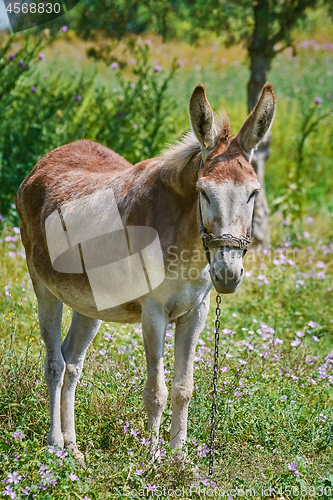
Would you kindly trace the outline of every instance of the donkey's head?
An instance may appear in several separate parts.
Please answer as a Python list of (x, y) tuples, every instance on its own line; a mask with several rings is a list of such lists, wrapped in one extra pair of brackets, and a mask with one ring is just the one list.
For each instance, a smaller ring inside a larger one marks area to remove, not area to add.
[(275, 110), (275, 96), (271, 84), (266, 84), (255, 108), (245, 121), (236, 137), (231, 136), (229, 120), (225, 113), (217, 120), (207, 99), (204, 86), (198, 85), (193, 92), (190, 102), (190, 116), (192, 129), (201, 145), (202, 163), (197, 184), (199, 191), (199, 204), (201, 224), (201, 232), (210, 262), (210, 272), (213, 283), (218, 292), (229, 293), (235, 292), (242, 280), (244, 273), (242, 260), (250, 239), (255, 196), (261, 186), (251, 165), (252, 152), (268, 131), (273, 121)]

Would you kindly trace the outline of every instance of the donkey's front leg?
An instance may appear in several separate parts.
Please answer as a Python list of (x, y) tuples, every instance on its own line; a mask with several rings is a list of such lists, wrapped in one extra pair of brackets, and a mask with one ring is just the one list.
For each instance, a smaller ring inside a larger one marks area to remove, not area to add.
[(144, 403), (148, 416), (148, 428), (152, 433), (152, 446), (154, 447), (157, 442), (161, 416), (167, 401), (168, 391), (165, 384), (163, 359), (164, 353), (164, 342), (168, 319), (163, 310), (162, 306), (151, 299), (150, 301), (145, 303), (142, 312), (142, 326), (147, 365), (147, 382), (143, 394)]
[(170, 446), (174, 449), (179, 449), (185, 444), (187, 432), (187, 426), (188, 406), (192, 396), (193, 386), (193, 370), (195, 351), (199, 335), (203, 329), (209, 308), (209, 293), (203, 300), (198, 307), (193, 308), (187, 313), (179, 318), (176, 323), (175, 340), (175, 357), (174, 374), (171, 391), (172, 399), (172, 423), (170, 437)]

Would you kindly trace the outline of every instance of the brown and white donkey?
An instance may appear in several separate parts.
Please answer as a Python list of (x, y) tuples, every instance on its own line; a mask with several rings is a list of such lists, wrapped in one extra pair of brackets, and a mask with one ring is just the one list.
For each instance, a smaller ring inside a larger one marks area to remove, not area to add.
[[(188, 407), (192, 394), (194, 357), (199, 334), (203, 330), (209, 306), (210, 292), (213, 286), (221, 293), (232, 293), (240, 286), (244, 273), (242, 260), (250, 238), (255, 195), (260, 186), (251, 164), (251, 153), (271, 126), (275, 112), (275, 99), (272, 85), (266, 84), (257, 105), (244, 123), (236, 137), (231, 135), (229, 121), (225, 112), (218, 118), (214, 117), (203, 84), (195, 88), (190, 101), (191, 130), (180, 142), (166, 150), (158, 157), (143, 161), (133, 166), (115, 152), (95, 142), (83, 140), (59, 147), (46, 155), (21, 184), (17, 196), (17, 208), (21, 221), (21, 232), (29, 270), (38, 302), (39, 324), (46, 349), (45, 376), (49, 391), (50, 425), (47, 443), (69, 448), (83, 462), (83, 456), (77, 448), (74, 418), (75, 389), (81, 373), (86, 353), (102, 322), (141, 323), (147, 362), (147, 381), (143, 395), (150, 430), (156, 443), (162, 413), (167, 401), (168, 392), (165, 384), (163, 362), (165, 333), (168, 323), (175, 322), (175, 359), (172, 386), (172, 420), (170, 447), (180, 449), (186, 441)], [(73, 309), (72, 322), (67, 335), (61, 344), (61, 327), (63, 302)], [(146, 252), (143, 243), (151, 246)]]

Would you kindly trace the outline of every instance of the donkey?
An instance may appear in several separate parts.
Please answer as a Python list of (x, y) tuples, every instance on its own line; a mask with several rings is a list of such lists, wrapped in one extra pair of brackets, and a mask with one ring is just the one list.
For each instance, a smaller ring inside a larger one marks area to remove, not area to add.
[[(16, 205), (21, 221), (22, 241), (26, 250), (27, 263), (38, 302), (39, 325), (46, 349), (45, 376), (49, 393), (50, 425), (47, 443), (73, 450), (75, 456), (83, 463), (83, 454), (77, 449), (74, 419), (75, 388), (81, 373), (86, 353), (102, 322), (141, 323), (147, 366), (147, 378), (143, 398), (153, 443), (157, 440), (162, 413), (167, 401), (168, 392), (165, 384), (163, 362), (165, 333), (169, 322), (176, 322), (174, 373), (171, 390), (172, 404), (171, 449), (180, 449), (186, 442), (188, 406), (192, 395), (194, 357), (199, 334), (203, 330), (209, 307), (209, 297), (213, 286), (222, 294), (235, 293), (243, 278), (244, 272), (242, 260), (250, 239), (255, 196), (260, 186), (251, 164), (252, 151), (270, 128), (274, 117), (276, 104), (272, 85), (266, 84), (254, 109), (245, 121), (236, 137), (231, 135), (229, 119), (224, 111), (219, 118), (215, 117), (206, 96), (205, 87), (200, 84), (193, 91), (189, 106), (191, 129), (181, 141), (165, 150), (159, 157), (145, 160), (133, 166), (115, 152), (95, 142), (83, 140), (59, 147), (43, 157), (19, 187)], [(65, 338), (61, 344), (62, 303), (73, 309), (71, 325)]]

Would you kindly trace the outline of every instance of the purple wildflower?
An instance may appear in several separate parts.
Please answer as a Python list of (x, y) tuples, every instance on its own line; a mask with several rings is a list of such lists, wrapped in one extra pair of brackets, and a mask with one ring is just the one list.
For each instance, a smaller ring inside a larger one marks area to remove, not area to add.
[(110, 67), (113, 69), (117, 69), (119, 66), (120, 65), (116, 62), (113, 62)]
[(45, 58), (45, 54), (44, 53), (40, 53), (38, 56), (38, 57), (40, 60), (44, 60)]
[(310, 328), (315, 328), (317, 325), (317, 323), (311, 320), (308, 324), (308, 326), (312, 327)]
[(70, 473), (69, 477), (73, 482), (78, 480), (79, 478), (78, 476), (73, 473)]
[(147, 39), (145, 43), (146, 43), (146, 45), (150, 46), (152, 43), (153, 42), (149, 39)]
[(29, 491), (31, 488), (27, 486), (22, 490), (22, 492), (23, 494), (28, 495), (29, 495)]
[(291, 471), (294, 476), (299, 476), (299, 472), (297, 468), (297, 464), (296, 466), (295, 462), (291, 462), (288, 466), (289, 470)]
[(124, 426), (124, 429), (123, 430), (124, 434), (128, 432), (129, 430), (129, 423), (128, 420)]
[(22, 478), (22, 475), (18, 475), (17, 471), (12, 472), (14, 473), (8, 473), (8, 478), (6, 482), (10, 484), (11, 483), (18, 484)]
[[(258, 278), (259, 281), (261, 281), (266, 284), (269, 284), (269, 281), (265, 275), (263, 274), (264, 275), (259, 275)], [(259, 283), (259, 285), (262, 285), (262, 283)]]
[(138, 124), (133, 124), (133, 128), (136, 129), (138, 129)]
[(63, 449), (61, 450), (57, 450), (55, 451), (55, 455), (60, 458), (64, 458), (68, 456), (68, 452)]
[(313, 335), (312, 338), (314, 341), (319, 342), (320, 340), (317, 336)]
[(15, 489), (14, 491), (11, 486), (7, 485), (4, 491), (3, 490), (3, 495), (6, 496), (8, 496), (13, 499), (17, 496), (16, 495)]
[(135, 428), (131, 428), (130, 432), (131, 436), (132, 434), (136, 440), (138, 440), (137, 436), (139, 433), (139, 431)]
[(23, 439), (25, 436), (26, 435), (20, 432), (21, 431), (17, 431), (13, 433), (12, 432), (12, 437), (16, 438), (14, 439), (16, 440)]
[(16, 56), (14, 55), (16, 54), (10, 54), (9, 57), (10, 60), (14, 60)]
[(327, 417), (323, 415), (325, 414), (321, 413), (319, 413), (321, 414), (317, 417), (318, 421), (322, 421), (325, 422)]
[(210, 483), (209, 479), (205, 478), (207, 477), (202, 477), (200, 482), (204, 485), (205, 488), (209, 488), (208, 487)]
[(234, 331), (230, 329), (224, 328), (223, 330), (222, 328), (222, 333), (226, 334), (227, 335), (232, 334), (236, 334), (236, 331)]
[(81, 101), (82, 99), (83, 98), (79, 95), (77, 95), (75, 99), (77, 100), (75, 101)]
[(291, 340), (291, 345), (295, 347), (301, 344), (301, 340), (299, 338), (295, 338), (292, 342)]
[(118, 115), (119, 117), (123, 117), (124, 116), (124, 112), (120, 111), (119, 110)]
[(152, 485), (149, 483), (147, 483), (147, 493), (151, 492), (149, 491), (155, 492), (153, 491), (157, 491), (157, 487), (156, 485)]
[(197, 456), (200, 457), (206, 457), (208, 455), (209, 451), (209, 449), (205, 443), (204, 443), (203, 447), (199, 445), (198, 444), (197, 452)]
[(321, 104), (322, 103), (322, 99), (320, 97), (316, 97), (315, 96), (314, 101), (316, 104)]
[(64, 32), (67, 32), (68, 31), (68, 27), (66, 26), (64, 26), (60, 29)]
[(319, 268), (324, 269), (326, 266), (326, 264), (322, 261), (318, 261), (316, 266)]
[(160, 72), (162, 69), (163, 68), (159, 65), (156, 65), (154, 68), (154, 69), (156, 72)]
[(32, 86), (30, 90), (32, 90), (30, 91), (34, 93), (36, 91), (36, 87), (34, 86), (33, 87)]
[(24, 66), (24, 62), (23, 61), (19, 61), (19, 63), (18, 63), (20, 67), (23, 67)]
[(178, 66), (181, 67), (185, 64), (184, 63), (182, 60), (178, 60), (177, 63)]

